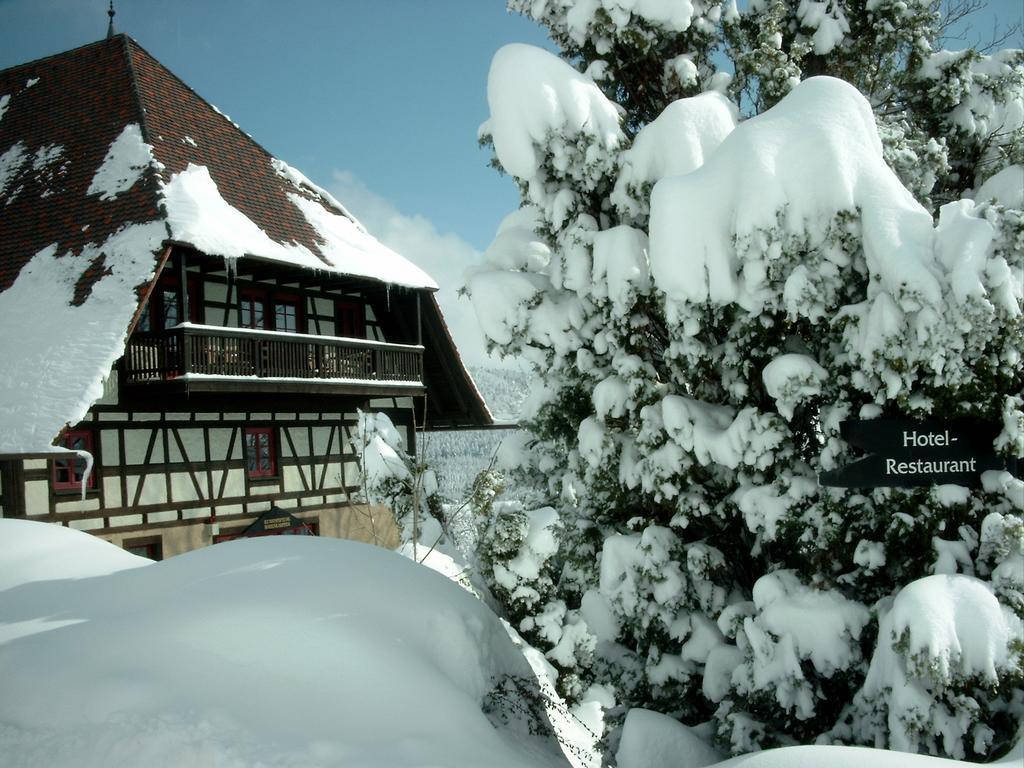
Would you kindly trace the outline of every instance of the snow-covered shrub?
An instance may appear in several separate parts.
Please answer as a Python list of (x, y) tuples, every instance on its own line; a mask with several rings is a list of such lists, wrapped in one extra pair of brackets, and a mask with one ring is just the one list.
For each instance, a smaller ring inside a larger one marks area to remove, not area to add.
[[(519, 181), (526, 207), (507, 221), (466, 289), (495, 348), (524, 355), (538, 375), (521, 420), (526, 430), (506, 465), (512, 482), (530, 486), (559, 522), (536, 574), (517, 574), (531, 523), (522, 509), (499, 534), (481, 538), (482, 555), (509, 585), (502, 596), (555, 667), (570, 699), (591, 679), (614, 692), (617, 708), (605, 718), (614, 727), (632, 707), (654, 708), (692, 725), (711, 718), (724, 747), (736, 752), (796, 742), (898, 743), (884, 690), (897, 684), (898, 664), (878, 666), (867, 689), (870, 664), (890, 645), (886, 603), (925, 577), (977, 579), (1001, 611), (1020, 611), (1024, 585), (1020, 536), (1024, 483), (1009, 472), (987, 472), (976, 490), (957, 486), (856, 489), (819, 487), (818, 477), (857, 458), (839, 432), (846, 419), (969, 419), (1003, 425), (992, 449), (1008, 459), (1024, 459), (1024, 215), (1015, 185), (1022, 141), (1015, 127), (1022, 64), (1017, 54), (946, 56), (932, 48), (939, 25), (929, 0), (816, 3), (780, 0), (749, 3), (745, 11), (711, 2), (670, 4), (611, 0), (514, 0), (510, 5), (543, 23), (579, 71), (556, 66), (544, 55), (504, 49), (492, 68), (493, 83), (517, 82), (491, 101), (495, 160)], [(1003, 746), (1022, 717), (1011, 663), (970, 693), (960, 678), (928, 694), (960, 723), (967, 711), (948, 696), (972, 696), (993, 733), (970, 733), (965, 753), (990, 758)], [(957, 755), (967, 730), (947, 738), (910, 739), (908, 747)], [(736, 67), (734, 80), (716, 71), (711, 51), (724, 41)], [(1014, 638), (994, 630), (988, 637), (1011, 660)], [(724, 93), (758, 115), (738, 123)], [(617, 138), (605, 119), (614, 111), (621, 116)], [(856, 725), (844, 705), (857, 699)], [(520, 171), (521, 147), (534, 159)]]
[(360, 459), (364, 493), (368, 502), (382, 504), (390, 508), (402, 532), (402, 541), (433, 546), (444, 538), (443, 515), (436, 477), (424, 464), (405, 452), (403, 440), (386, 414), (358, 411), (357, 429), (352, 439), (353, 447)]
[(958, 759), (988, 755), (994, 747), (1006, 747), (1008, 735), (1012, 735), (1024, 704), (1024, 632), (1020, 618), (998, 601), (987, 584), (966, 575), (934, 575), (911, 583), (879, 607), (880, 614), (878, 643), (865, 680), (847, 714), (848, 720), (836, 730), (844, 737), (902, 751), (914, 751), (948, 755)]

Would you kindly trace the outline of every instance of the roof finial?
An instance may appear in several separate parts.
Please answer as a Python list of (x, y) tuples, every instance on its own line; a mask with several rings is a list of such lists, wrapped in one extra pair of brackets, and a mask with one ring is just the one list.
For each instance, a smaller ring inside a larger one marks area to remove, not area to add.
[(107, 39), (112, 38), (115, 34), (114, 25), (114, 21), (115, 11), (113, 5), (113, 0), (109, 0), (109, 7), (107, 13), (109, 17), (109, 21), (107, 35)]

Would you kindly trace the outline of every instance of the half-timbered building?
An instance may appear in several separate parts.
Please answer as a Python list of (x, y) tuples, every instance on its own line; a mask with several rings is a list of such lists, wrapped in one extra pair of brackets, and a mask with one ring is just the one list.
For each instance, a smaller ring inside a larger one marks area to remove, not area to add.
[(302, 531), (393, 544), (395, 524), (387, 511), (360, 503), (360, 461), (351, 441), (358, 410), (386, 411), (414, 451), (417, 429), (488, 424), (491, 416), (459, 358), (433, 295), (436, 287), (428, 275), (371, 237), (336, 199), (269, 153), (124, 34), (0, 72), (0, 514), (54, 522), (89, 531), (151, 557), (166, 556), (241, 535)]

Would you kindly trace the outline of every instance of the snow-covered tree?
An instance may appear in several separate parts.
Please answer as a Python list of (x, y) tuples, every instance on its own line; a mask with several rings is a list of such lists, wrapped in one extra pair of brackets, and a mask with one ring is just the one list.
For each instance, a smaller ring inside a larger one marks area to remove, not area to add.
[(353, 447), (360, 459), (363, 491), (368, 502), (383, 504), (390, 509), (399, 528), (402, 542), (411, 544), (415, 547), (422, 543), (428, 548), (436, 545), (446, 538), (443, 513), (436, 477), (423, 461), (406, 453), (402, 438), (386, 414), (358, 411), (357, 429), (351, 439)]
[[(655, 708), (692, 725), (713, 718), (720, 739), (735, 752), (778, 744), (819, 741), (886, 745), (958, 756), (990, 756), (1006, 746), (1021, 718), (1024, 483), (1007, 472), (987, 472), (979, 490), (952, 486), (854, 489), (820, 488), (817, 476), (854, 458), (838, 429), (845, 419), (969, 417), (1002, 425), (993, 447), (1009, 459), (1023, 457), (1024, 151), (1024, 69), (1018, 52), (953, 54), (932, 48), (941, 27), (932, 2), (751, 2), (742, 14), (730, 3), (645, 0), (514, 0), (509, 5), (547, 25), (566, 60), (529, 46), (509, 46), (496, 53), (487, 85), (491, 114), (481, 133), (522, 190), (523, 208), (509, 216), (466, 286), (493, 346), (532, 360), (538, 376), (521, 418), (530, 436), (513, 447), (516, 482), (532, 484), (547, 504), (495, 520), (497, 535), (481, 538), (490, 581), (518, 627), (560, 669), (563, 693), (578, 697), (594, 682), (615, 690), (619, 718), (632, 706)], [(953, 605), (966, 593), (988, 596), (986, 611), (1002, 623), (981, 635), (969, 619), (950, 618), (944, 631), (929, 633), (918, 607), (924, 594)], [(731, 55), (736, 76), (716, 71), (716, 50)]]

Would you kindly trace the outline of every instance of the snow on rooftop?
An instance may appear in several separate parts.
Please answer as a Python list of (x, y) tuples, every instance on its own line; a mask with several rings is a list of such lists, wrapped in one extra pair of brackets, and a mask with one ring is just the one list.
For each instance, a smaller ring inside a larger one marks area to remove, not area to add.
[[(138, 301), (134, 289), (152, 276), (156, 253), (167, 235), (163, 222), (156, 221), (121, 228), (103, 243), (89, 244), (78, 254), (58, 254), (55, 244), (40, 250), (23, 269), (11, 287), (0, 293), (0, 317), (17, 319), (18, 332), (0, 333), (0, 453), (46, 452), (65, 425), (79, 422), (102, 393), (104, 380), (110, 373), (114, 362), (123, 354), (125, 335)], [(79, 307), (71, 304), (79, 276), (103, 253), (108, 273), (99, 278), (86, 300)]]
[(278, 158), (271, 158), (271, 166), (277, 174), (291, 183), (298, 191), (318, 197), (326, 204), (334, 208), (340, 213), (352, 220), (361, 231), (366, 231), (359, 221), (346, 209), (344, 205), (328, 191), (313, 182), (300, 171), (294, 168)]
[(320, 255), (334, 270), (343, 274), (360, 276), (378, 280), (391, 284), (413, 288), (437, 289), (437, 285), (427, 273), (365, 232), (358, 223), (348, 216), (330, 212), (321, 203), (290, 192), (288, 198), (302, 213), (321, 238), (319, 246)]
[(0, 157), (0, 196), (8, 195), (8, 187), (13, 187), (12, 183), (14, 179), (20, 172), (22, 167), (29, 157), (23, 142), (19, 141), (9, 147)]
[[(530, 735), (511, 709), (503, 721), (500, 697), (485, 705), (489, 693), (510, 676), (531, 684), (532, 670), (499, 621), (483, 603), (457, 585), (402, 556), (369, 545), (319, 537), (266, 537), (219, 544), (142, 567), (117, 547), (52, 525), (0, 519), (0, 564), (11, 566), (0, 603), (8, 640), (0, 640), (0, 667), (5, 671), (0, 707), (0, 750), (5, 764), (54, 768), (83, 767), (273, 766), (277, 768), (410, 768), (428, 765), (491, 768), (566, 768), (556, 740)], [(49, 581), (40, 581), (34, 562), (51, 562), (64, 559)], [(15, 549), (27, 540), (39, 560), (19, 558)]]
[(8, 108), (11, 98), (9, 94), (0, 95), (0, 120), (2, 120), (4, 114)]
[[(436, 289), (437, 285), (425, 272), (369, 235), (350, 216), (329, 212), (320, 202), (289, 192), (289, 198), (320, 236), (319, 256), (303, 245), (296, 243), (284, 244), (274, 241), (255, 223), (222, 197), (207, 167), (190, 163), (186, 170), (174, 175), (162, 191), (173, 240), (190, 244), (204, 253), (231, 258), (251, 256), (285, 262), (300, 267), (368, 278), (406, 287)], [(335, 202), (340, 211), (345, 209)]]
[(295, 244), (285, 246), (273, 240), (249, 218), (228, 203), (221, 195), (206, 166), (189, 163), (186, 170), (175, 174), (164, 187), (162, 194), (172, 238), (176, 241), (190, 244), (204, 253), (232, 259), (250, 255), (285, 261), (309, 268), (325, 268), (324, 264), (303, 246)]
[(136, 123), (128, 123), (111, 144), (102, 163), (96, 172), (87, 191), (88, 195), (98, 195), (100, 200), (110, 200), (129, 189), (141, 179), (146, 169), (157, 164), (152, 153), (152, 147), (143, 141), (140, 126)]

